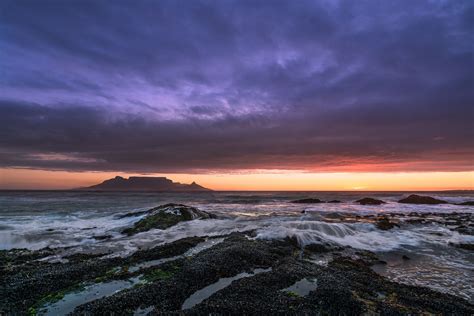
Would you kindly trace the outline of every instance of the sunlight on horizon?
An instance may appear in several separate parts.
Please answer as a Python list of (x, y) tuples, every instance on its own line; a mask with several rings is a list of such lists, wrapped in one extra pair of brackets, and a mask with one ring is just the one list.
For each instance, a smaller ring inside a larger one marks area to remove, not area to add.
[[(277, 172), (239, 173), (204, 174), (142, 174), (114, 172), (76, 172), (21, 169), (0, 169), (0, 189), (72, 189), (97, 184), (105, 180), (119, 175), (124, 177), (135, 176), (164, 176), (176, 182), (189, 183), (195, 181), (199, 184), (212, 190), (233, 191), (327, 191), (365, 191), (442, 190), (474, 190), (474, 171), (464, 172), (405, 172), (401, 173), (377, 172), (352, 173), (348, 172), (340, 173), (315, 173)], [(433, 183), (441, 184), (434, 187)]]

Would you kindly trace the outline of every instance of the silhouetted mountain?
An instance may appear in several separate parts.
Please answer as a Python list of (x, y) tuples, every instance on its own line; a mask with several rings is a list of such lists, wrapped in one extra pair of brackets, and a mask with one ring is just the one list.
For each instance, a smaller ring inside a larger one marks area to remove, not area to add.
[(99, 184), (83, 188), (80, 190), (105, 191), (169, 191), (178, 192), (182, 191), (187, 192), (208, 191), (212, 190), (203, 187), (194, 182), (190, 184), (182, 184), (163, 177), (129, 177), (128, 179), (118, 176), (114, 177), (116, 178), (109, 179)]

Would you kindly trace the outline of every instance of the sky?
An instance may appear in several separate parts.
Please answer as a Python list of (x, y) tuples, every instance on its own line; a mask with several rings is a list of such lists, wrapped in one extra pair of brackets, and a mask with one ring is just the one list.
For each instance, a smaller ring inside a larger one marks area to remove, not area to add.
[(93, 184), (115, 175), (164, 175), (187, 184), (193, 181), (215, 189), (236, 190), (322, 190), (474, 189), (474, 1), (228, 1), (173, 1), (54, 1), (2, 0), (0, 4), (0, 189), (35, 189), (70, 188)]

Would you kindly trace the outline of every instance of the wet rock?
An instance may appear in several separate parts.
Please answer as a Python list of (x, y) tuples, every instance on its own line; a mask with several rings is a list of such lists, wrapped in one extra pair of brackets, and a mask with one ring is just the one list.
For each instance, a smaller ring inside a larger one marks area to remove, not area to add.
[(54, 254), (53, 250), (47, 248), (37, 251), (22, 250), (4, 251), (0, 257), (7, 258), (12, 268), (0, 278), (0, 311), (8, 315), (25, 315), (28, 310), (34, 311), (40, 304), (74, 289), (81, 287), (84, 282), (102, 282), (114, 278), (128, 278), (127, 273), (114, 273), (116, 267), (124, 267), (147, 260), (152, 260), (175, 256), (185, 252), (203, 240), (202, 238), (194, 237), (180, 240), (150, 249), (138, 251), (126, 258), (101, 258), (102, 254), (98, 255), (90, 254), (77, 254), (67, 257), (68, 263), (54, 263), (34, 261), (28, 261), (33, 260)]
[(140, 232), (147, 231), (151, 229), (166, 229), (179, 223), (179, 222), (197, 219), (203, 219), (216, 218), (213, 214), (200, 210), (196, 208), (180, 204), (165, 204), (167, 205), (162, 205), (145, 212), (147, 216), (137, 222), (130, 228), (125, 229), (122, 233), (129, 235), (133, 235)]
[(333, 248), (321, 243), (312, 243), (314, 244), (309, 244), (304, 247), (304, 251), (305, 250), (316, 253), (323, 253), (328, 252), (334, 250)]
[(188, 237), (186, 238), (180, 239), (174, 242), (158, 246), (148, 249), (141, 250), (134, 253), (132, 255), (125, 259), (126, 264), (133, 264), (133, 263), (151, 260), (163, 258), (173, 257), (184, 253), (193, 247), (206, 240), (202, 237)]
[[(135, 276), (140, 273), (144, 275), (145, 283), (81, 305), (74, 310), (73, 315), (130, 315), (139, 309), (147, 309), (153, 315), (242, 315), (262, 315), (289, 314), (318, 315), (323, 314), (340, 315), (378, 314), (391, 315), (430, 313), (434, 314), (467, 315), (473, 314), (474, 306), (465, 300), (454, 296), (433, 291), (427, 288), (405, 285), (392, 282), (372, 271), (366, 261), (337, 256), (326, 266), (317, 265), (301, 258), (296, 238), (270, 241), (250, 240), (242, 233), (232, 233), (222, 242), (191, 257), (168, 262), (156, 267), (151, 267), (144, 271), (133, 272)], [(192, 237), (138, 252), (126, 258), (91, 258), (63, 264), (41, 264), (21, 273), (9, 274), (0, 279), (0, 309), (7, 314), (22, 315), (35, 310), (36, 302), (44, 297), (57, 297), (67, 289), (98, 276), (105, 275), (110, 278), (128, 278), (132, 275), (123, 268), (134, 263), (176, 255), (198, 243), (203, 239)], [(183, 303), (194, 293), (224, 278), (233, 277), (244, 272), (250, 273), (259, 267), (268, 271), (240, 279), (221, 289), (190, 309), (181, 310)], [(305, 296), (295, 295), (283, 290), (304, 279), (313, 280), (316, 285)], [(367, 252), (366, 257), (376, 257), (373, 253)], [(117, 266), (122, 268), (120, 273), (115, 273)]]
[(474, 251), (474, 244), (468, 243), (460, 243), (458, 244), (451, 244), (454, 246), (458, 248), (464, 249), (467, 250)]
[(406, 223), (411, 224), (421, 224), (426, 222), (426, 220), (421, 218), (416, 218), (414, 219), (408, 219), (404, 222)]
[[(373, 314), (392, 315), (434, 313), (448, 314), (469, 313), (473, 311), (473, 306), (466, 301), (456, 297), (435, 292), (426, 288), (414, 287), (390, 282), (375, 273), (363, 262), (345, 257), (335, 259), (326, 267), (315, 265), (293, 258), (288, 258), (274, 265), (273, 271), (235, 281), (229, 286), (214, 294), (190, 310), (183, 311), (185, 315), (235, 315), (239, 314), (250, 315), (260, 314), (265, 315), (286, 314), (311, 315), (350, 315)], [(283, 290), (303, 279), (310, 279), (315, 281), (316, 287), (310, 290), (306, 296), (295, 295)], [(151, 314), (157, 315), (163, 312), (161, 306)]]
[(326, 203), (341, 203), (341, 201), (337, 200), (331, 200)]
[(448, 202), (438, 199), (428, 196), (422, 196), (413, 194), (405, 198), (398, 201), (399, 203), (410, 204), (447, 204)]
[(382, 230), (389, 230), (395, 227), (399, 227), (399, 225), (390, 221), (387, 217), (380, 217), (375, 224), (376, 227)]
[(313, 198), (306, 198), (304, 199), (300, 199), (291, 201), (291, 203), (309, 204), (322, 203), (324, 203), (324, 201), (319, 200), (321, 199)]
[(136, 309), (141, 306), (159, 306), (160, 313), (179, 313), (182, 305), (187, 298), (196, 291), (216, 282), (221, 278), (231, 277), (243, 272), (250, 272), (257, 268), (268, 268), (287, 258), (293, 258), (299, 249), (284, 241), (256, 241), (247, 239), (243, 234), (236, 233), (230, 235), (225, 241), (211, 248), (207, 249), (184, 261), (183, 266), (170, 277), (166, 279), (161, 279), (150, 284), (128, 290), (121, 293), (85, 304), (77, 308), (73, 314), (79, 315), (90, 314), (98, 315), (105, 314), (123, 314)]
[(96, 240), (106, 240), (112, 238), (112, 236), (110, 235), (97, 235), (92, 237)]
[(377, 255), (374, 253), (370, 251), (366, 250), (360, 250), (355, 252), (355, 259), (360, 260), (361, 260), (367, 264), (369, 266), (377, 264), (386, 264), (386, 262), (379, 259)]
[(5, 269), (8, 266), (18, 266), (26, 264), (32, 260), (36, 260), (53, 255), (55, 251), (49, 248), (44, 248), (36, 251), (26, 249), (22, 249), (0, 250), (0, 271)]
[(474, 206), (474, 201), (467, 201), (465, 202), (459, 203), (456, 205), (470, 206)]
[(284, 239), (284, 242), (289, 244), (297, 248), (301, 248), (301, 245), (300, 245), (298, 240), (296, 236), (289, 236)]
[(367, 198), (363, 198), (356, 201), (356, 203), (358, 203), (362, 205), (379, 205), (387, 203), (385, 202), (377, 199), (371, 198), (365, 197)]
[(404, 255), (402, 257), (403, 260), (410, 260), (410, 258), (408, 256)]
[(456, 231), (461, 234), (468, 235), (474, 235), (474, 227), (470, 226), (462, 225), (452, 229), (455, 231)]
[(103, 253), (93, 254), (85, 253), (78, 253), (64, 257), (64, 259), (77, 262), (85, 261), (91, 259), (103, 257), (103, 256), (107, 254)]

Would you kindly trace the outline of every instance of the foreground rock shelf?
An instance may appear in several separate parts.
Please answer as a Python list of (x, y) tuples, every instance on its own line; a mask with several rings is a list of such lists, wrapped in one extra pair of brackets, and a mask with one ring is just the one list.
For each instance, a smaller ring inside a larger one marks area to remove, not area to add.
[[(64, 298), (75, 297), (69, 293), (80, 293), (94, 284), (109, 284), (115, 280), (135, 280), (136, 282), (113, 294), (74, 307), (72, 315), (133, 315), (135, 311), (147, 311), (150, 315), (167, 314), (187, 314), (191, 315), (214, 314), (343, 314), (351, 315), (365, 313), (386, 314), (417, 314), (422, 312), (461, 315), (474, 314), (474, 306), (461, 298), (424, 288), (394, 283), (372, 271), (370, 265), (378, 261), (374, 254), (366, 251), (360, 252), (327, 246), (301, 248), (294, 239), (268, 241), (254, 240), (252, 232), (228, 234), (210, 247), (199, 247), (207, 239), (198, 237), (184, 239), (146, 250), (140, 250), (125, 258), (103, 258), (97, 255), (78, 255), (69, 258), (67, 263), (51, 263), (33, 260), (50, 256), (54, 251), (49, 249), (38, 251), (4, 251), (0, 258), (2, 277), (0, 288), (0, 311), (9, 314), (36, 314)], [(307, 259), (322, 252), (333, 255), (334, 259), (325, 266), (316, 264)], [(207, 287), (218, 288), (194, 305), (185, 302)], [(303, 281), (310, 280), (313, 285), (303, 294), (292, 289)], [(191, 250), (197, 248), (202, 249), (199, 253)], [(219, 282), (223, 280), (231, 280), (234, 282)], [(154, 259), (156, 264), (147, 264)]]

